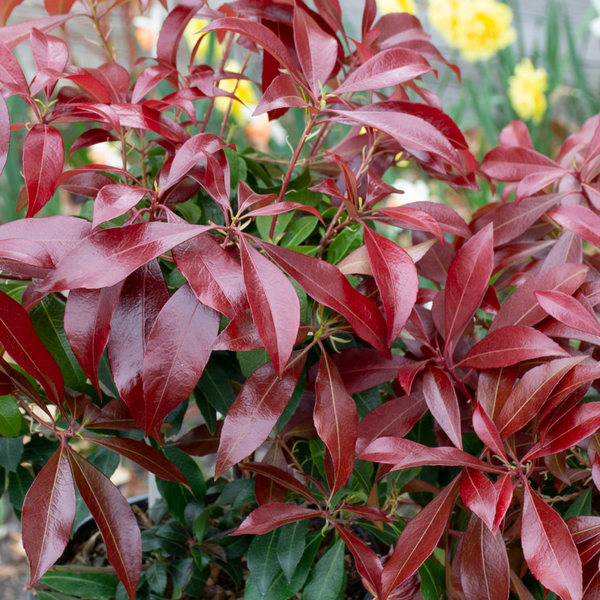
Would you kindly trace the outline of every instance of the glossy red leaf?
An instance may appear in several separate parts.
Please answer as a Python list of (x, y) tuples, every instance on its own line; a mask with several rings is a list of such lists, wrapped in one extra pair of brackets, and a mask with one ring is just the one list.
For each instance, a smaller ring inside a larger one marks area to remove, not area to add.
[(75, 2), (75, 0), (44, 0), (44, 5), (47, 11), (51, 15), (58, 15), (68, 13)]
[(96, 230), (83, 240), (68, 254), (62, 258), (57, 267), (43, 282), (42, 289), (47, 292), (81, 288), (94, 289), (111, 286), (124, 279), (137, 269), (177, 245), (211, 228), (207, 226), (199, 226), (181, 223), (149, 222), (113, 228)]
[(141, 572), (142, 560), (141, 535), (134, 515), (127, 501), (115, 486), (101, 471), (75, 452), (69, 452), (70, 463), (78, 490), (96, 523), (104, 541), (108, 560), (115, 569), (131, 600), (134, 600)]
[(371, 411), (359, 422), (356, 449), (360, 453), (374, 440), (381, 437), (404, 437), (421, 418), (425, 414), (427, 407), (424, 398), (421, 394), (413, 394), (389, 400)]
[(449, 267), (444, 295), (446, 348), (448, 347), (469, 321), (479, 306), (488, 287), (493, 267), (493, 224), (489, 224), (470, 239), (459, 249)]
[(21, 520), (23, 545), (28, 558), (30, 569), (30, 585), (34, 585), (47, 570), (62, 554), (70, 538), (75, 515), (76, 502), (74, 484), (69, 461), (66, 455), (65, 448), (62, 444), (40, 471), (26, 494), (23, 504)]
[(472, 516), (463, 537), (461, 551), (461, 585), (465, 600), (508, 600), (510, 589), (510, 569), (505, 545), (501, 535), (492, 533), (478, 517)]
[(565, 172), (557, 163), (532, 149), (524, 147), (514, 146), (500, 146), (487, 153), (483, 160), (481, 168), (490, 178), (500, 181), (512, 182), (519, 181), (533, 173), (538, 173), (543, 170), (555, 171), (559, 177)]
[(156, 449), (143, 442), (134, 439), (122, 437), (103, 437), (99, 438), (94, 438), (93, 442), (112, 450), (131, 460), (158, 477), (162, 479), (186, 485), (187, 483), (185, 478), (179, 467), (169, 460)]
[(166, 66), (158, 64), (147, 67), (142, 71), (137, 79), (132, 92), (131, 101), (133, 103), (138, 103), (143, 99), (146, 94), (174, 72), (173, 66)]
[(575, 544), (567, 526), (558, 513), (547, 504), (526, 484), (524, 490), (524, 499), (521, 529), (521, 542), (525, 558), (532, 573), (544, 586), (558, 595), (564, 600), (582, 600), (582, 565)]
[(247, 516), (237, 530), (229, 535), (261, 535), (273, 530), (286, 524), (306, 519), (310, 519), (321, 516), (321, 511), (285, 503), (275, 502), (260, 506)]
[(296, 52), (303, 72), (308, 82), (310, 90), (315, 98), (321, 98), (320, 85), (324, 86), (333, 70), (337, 59), (337, 40), (318, 25), (303, 9), (296, 5), (294, 11), (293, 29)]
[(500, 525), (504, 518), (512, 501), (514, 489), (512, 478), (510, 473), (507, 473), (500, 478), (494, 484), (498, 494), (498, 498), (492, 533), (495, 535), (498, 530)]
[(200, 303), (188, 285), (182, 285), (161, 309), (154, 322), (147, 341), (143, 361), (143, 386), (145, 410), (145, 432), (159, 439), (161, 424), (168, 414), (190, 395), (197, 383), (212, 352), (212, 345), (217, 336), (220, 322), (219, 315), (212, 309)]
[(334, 266), (322, 260), (305, 255), (288, 249), (263, 242), (262, 245), (268, 255), (312, 297), (318, 302), (331, 308), (345, 317), (358, 335), (382, 353), (387, 354), (387, 332), (384, 319), (374, 303), (354, 289), (342, 273)]
[(332, 360), (326, 353), (322, 352), (315, 384), (316, 400), (314, 410), (314, 420), (315, 428), (320, 438), (324, 442), (330, 456), (332, 465), (331, 471), (327, 473), (329, 486), (332, 495), (345, 485), (353, 471), (355, 446), (357, 437), (357, 409), (354, 401), (345, 388), (340, 375)]
[(294, 80), (289, 74), (285, 73), (275, 77), (263, 94), (253, 114), (255, 116), (278, 109), (286, 109), (291, 107), (302, 108), (306, 108), (308, 105), (297, 88)]
[(23, 2), (23, 0), (5, 0), (0, 7), (0, 26), (5, 26), (5, 25), (13, 10), (17, 6)]
[(359, 454), (358, 459), (393, 465), (393, 470), (397, 470), (417, 466), (431, 465), (446, 466), (460, 466), (493, 473), (504, 473), (505, 471), (481, 460), (457, 448), (451, 447), (429, 447), (407, 439), (392, 437), (382, 437), (372, 442)]
[(302, 204), (298, 202), (284, 201), (272, 204), (254, 209), (244, 215), (245, 217), (268, 216), (278, 215), (296, 210), (301, 210), (314, 215), (324, 224), (321, 214), (317, 209), (311, 206)]
[(507, 326), (490, 332), (479, 342), (473, 346), (462, 360), (455, 366), (482, 369), (486, 369), (504, 367), (516, 364), (523, 361), (538, 358), (556, 356), (569, 356), (569, 354), (557, 344), (542, 333), (530, 327), (520, 326)]
[[(30, 44), (35, 64), (38, 71), (48, 70), (54, 72), (58, 75), (62, 74), (68, 61), (69, 55), (68, 45), (60, 38), (45, 33), (35, 28), (31, 31)], [(33, 83), (34, 89), (36, 84)], [(35, 93), (35, 89), (31, 90)]]
[(38, 337), (28, 314), (20, 304), (3, 292), (0, 292), (0, 343), (16, 363), (27, 373), (39, 381), (44, 389), (49, 400), (57, 404), (61, 403), (63, 396), (63, 379), (61, 371), (54, 359)]
[(188, 23), (195, 15), (201, 5), (196, 0), (183, 0), (169, 13), (162, 24), (157, 42), (156, 56), (159, 61), (175, 66), (177, 61), (177, 52), (179, 48), (182, 35)]
[(432, 553), (435, 549), (446, 527), (448, 519), (454, 506), (458, 485), (458, 478), (447, 486), (413, 518), (408, 523), (399, 537), (391, 557), (385, 566), (382, 575), (383, 600), (387, 598), (395, 587), (411, 576)]
[(539, 444), (536, 444), (526, 456), (527, 460), (561, 452), (577, 444), (597, 431), (600, 427), (600, 402), (585, 402), (563, 415), (550, 427)]
[(574, 204), (562, 205), (558, 208), (550, 213), (549, 216), (560, 225), (571, 231), (595, 246), (600, 248), (600, 217), (594, 212), (586, 206)]
[(583, 306), (578, 300), (571, 296), (558, 291), (537, 291), (535, 294), (540, 306), (550, 315), (559, 321), (570, 327), (589, 333), (596, 336), (600, 336), (600, 325), (595, 315)]
[(382, 593), (381, 586), (381, 580), (383, 569), (381, 560), (373, 550), (363, 541), (347, 529), (337, 524), (334, 524), (339, 536), (343, 541), (347, 549), (352, 553), (357, 571), (360, 576), (365, 589), (376, 598), (380, 598)]
[[(0, 28), (0, 43), (6, 44), (7, 47), (12, 50), (22, 42), (28, 39), (33, 28), (35, 28), (41, 31), (48, 31), (62, 24), (71, 19), (74, 15), (60, 15), (37, 18), (24, 21), (7, 26), (5, 25)], [(3, 5), (0, 10), (5, 10)]]
[(194, 456), (205, 456), (209, 454), (215, 454), (218, 448), (223, 421), (218, 421), (213, 434), (205, 424), (195, 427), (171, 444), (180, 449), (187, 454)]
[(381, 295), (388, 326), (388, 345), (390, 346), (399, 335), (409, 317), (417, 297), (419, 286), (419, 281), (416, 268), (412, 259), (400, 246), (369, 228), (364, 226), (364, 237), (372, 272)]
[(94, 203), (93, 219), (92, 223), (93, 227), (97, 227), (101, 223), (122, 215), (129, 210), (136, 206), (148, 191), (148, 190), (130, 185), (118, 184), (104, 186), (99, 192)]
[(582, 361), (584, 357), (566, 358), (553, 360), (529, 370), (522, 376), (503, 406), (496, 420), (499, 432), (503, 439), (527, 425), (535, 416), (539, 414), (540, 410), (549, 397), (552, 391), (563, 377), (575, 366)]
[(0, 95), (0, 175), (3, 171), (7, 160), (10, 147), (10, 117), (6, 103), (3, 96)]
[(152, 261), (130, 275), (125, 282), (111, 321), (111, 333), (107, 347), (108, 357), (114, 381), (121, 397), (140, 427), (145, 426), (145, 413), (143, 391), (143, 359), (148, 338), (156, 317), (169, 298), (169, 293), (161, 270), (157, 261)]
[(600, 596), (600, 569), (598, 565), (591, 563), (584, 568), (584, 581), (583, 600), (594, 600)]
[(393, 206), (378, 208), (376, 214), (388, 217), (386, 220), (397, 226), (402, 226), (402, 228), (420, 231), (425, 231), (430, 233), (443, 245), (445, 242), (443, 229), (434, 217), (424, 210), (419, 209), (403, 205), (404, 206)]
[(251, 311), (248, 309), (236, 315), (221, 332), (213, 345), (213, 350), (227, 350), (236, 352), (263, 349), (264, 345), (259, 336), (253, 320)]
[(109, 340), (111, 320), (121, 292), (122, 284), (116, 284), (115, 286), (94, 290), (79, 289), (71, 291), (67, 299), (64, 318), (64, 329), (73, 352), (84, 372), (100, 395), (100, 386), (98, 378), (98, 369), (100, 358)]
[(299, 481), (293, 474), (274, 465), (253, 462), (240, 465), (243, 470), (253, 472), (274, 482), (283, 488), (288, 489), (302, 496), (312, 503), (318, 504), (319, 502), (306, 486)]
[(6, 45), (0, 43), (0, 81), (3, 85), (2, 98), (14, 94), (29, 94), (29, 86), (22, 70), (14, 55)]
[(457, 396), (452, 382), (448, 375), (440, 369), (432, 366), (427, 366), (424, 373), (423, 380), (422, 392), (428, 407), (434, 418), (451, 441), (458, 448), (462, 450), (461, 419)]
[(529, 278), (515, 290), (503, 304), (491, 325), (490, 332), (502, 327), (513, 325), (533, 326), (547, 317), (547, 313), (540, 305), (535, 295), (535, 291), (558, 291), (568, 294), (573, 294), (584, 281), (589, 268), (583, 264), (567, 263), (546, 270)]
[(497, 501), (497, 491), (492, 482), (482, 472), (467, 468), (462, 471), (460, 482), (460, 496), (465, 505), (483, 521), (489, 530), (493, 530), (495, 518)]
[(262, 444), (272, 430), (291, 397), (297, 384), (304, 365), (305, 355), (292, 360), (280, 378), (272, 362), (266, 363), (249, 376), (226, 415), (221, 437), (214, 477), (219, 477), (229, 468), (250, 454)]
[(23, 144), (23, 174), (28, 197), (28, 208), (26, 216), (30, 217), (36, 214), (50, 199), (55, 191), (58, 180), (62, 172), (65, 154), (62, 138), (58, 130), (49, 125), (36, 124), (28, 131)]
[(187, 280), (200, 301), (232, 319), (242, 310), (248, 306), (241, 265), (234, 257), (222, 248), (215, 238), (210, 235), (202, 234), (173, 248), (173, 256), (176, 265)]
[(300, 305), (297, 294), (293, 286), (281, 270), (241, 238), (240, 243), (240, 252), (243, 276), (247, 295), (256, 329), (279, 374), (283, 373), (293, 349), (300, 324)]
[(477, 403), (473, 411), (473, 427), (475, 432), (481, 441), (494, 453), (502, 458), (506, 461), (508, 460), (499, 432), (495, 424), (482, 407), (480, 403)]
[(349, 76), (344, 81), (335, 91), (336, 94), (379, 89), (399, 85), (433, 70), (428, 61), (419, 53), (403, 48), (390, 48), (376, 54), (355, 70), (350, 72)]

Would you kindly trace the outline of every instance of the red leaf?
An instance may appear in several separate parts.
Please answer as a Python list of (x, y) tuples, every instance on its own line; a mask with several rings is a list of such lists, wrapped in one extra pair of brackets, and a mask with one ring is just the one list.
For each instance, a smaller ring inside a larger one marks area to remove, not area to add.
[(482, 170), (491, 178), (499, 181), (514, 182), (519, 181), (533, 173), (538, 173), (543, 170), (547, 170), (556, 172), (557, 178), (565, 174), (565, 170), (560, 167), (557, 163), (532, 149), (524, 147), (514, 146), (507, 147), (501, 146), (494, 149), (487, 153), (481, 165)]
[(301, 374), (305, 359), (305, 355), (292, 361), (281, 376), (277, 375), (273, 363), (269, 362), (259, 368), (248, 377), (226, 416), (220, 441), (215, 472), (215, 479), (232, 466), (250, 454), (267, 438), (290, 399)]
[(162, 479), (186, 485), (187, 483), (185, 478), (179, 467), (165, 457), (159, 451), (145, 443), (137, 440), (128, 438), (106, 437), (93, 438), (93, 442), (115, 451), (116, 452), (138, 464), (148, 471)]
[(200, 7), (200, 3), (193, 0), (186, 0), (179, 3), (167, 16), (163, 22), (157, 42), (157, 59), (161, 62), (169, 64), (175, 67), (177, 60), (177, 52), (179, 48), (182, 35), (188, 23), (194, 16)]
[(352, 553), (357, 571), (361, 577), (362, 583), (368, 592), (377, 598), (381, 597), (381, 578), (383, 571), (381, 560), (374, 551), (359, 538), (345, 528), (335, 523), (334, 523), (336, 530), (348, 549)]
[(552, 391), (563, 377), (585, 357), (576, 357), (553, 360), (529, 370), (523, 375), (507, 399), (496, 420), (499, 432), (503, 439), (521, 429), (535, 417), (549, 397)]
[(36, 214), (50, 199), (55, 191), (58, 180), (62, 172), (65, 154), (64, 147), (61, 135), (53, 126), (36, 124), (27, 133), (23, 146), (23, 172), (28, 198), (28, 208), (26, 217), (30, 217)]
[(151, 261), (128, 277), (123, 286), (120, 297), (111, 321), (111, 333), (107, 348), (109, 361), (115, 384), (120, 395), (141, 428), (145, 426), (145, 414), (143, 394), (143, 359), (148, 338), (156, 317), (169, 298), (169, 293), (160, 268), (157, 261)]
[(364, 231), (364, 238), (373, 274), (381, 295), (388, 326), (388, 345), (390, 346), (399, 335), (409, 316), (416, 300), (419, 287), (419, 282), (416, 268), (412, 259), (400, 246), (365, 226)]
[(355, 403), (344, 387), (341, 377), (330, 357), (323, 351), (321, 355), (315, 386), (316, 400), (314, 410), (314, 422), (316, 431), (325, 444), (331, 458), (332, 466), (331, 473), (328, 472), (328, 482), (332, 495), (344, 486), (352, 473), (354, 462), (354, 456), (357, 433), (357, 411)]
[(473, 412), (473, 428), (480, 440), (494, 453), (502, 458), (506, 461), (508, 460), (499, 432), (495, 424), (490, 418), (482, 407), (478, 402)]
[(227, 252), (222, 247), (211, 235), (202, 234), (173, 248), (173, 257), (177, 267), (188, 281), (194, 292), (200, 301), (232, 319), (248, 305), (240, 263)]
[(4, 27), (7, 21), (15, 7), (21, 4), (24, 0), (5, 0), (0, 6), (0, 26)]
[[(48, 35), (37, 29), (32, 29), (30, 37), (30, 44), (35, 64), (38, 71), (48, 70), (54, 72), (58, 75), (62, 74), (68, 61), (69, 55), (68, 45), (62, 39), (52, 35)], [(32, 92), (35, 93), (35, 83)]]
[(25, 371), (40, 382), (49, 400), (60, 405), (62, 401), (64, 384), (61, 370), (50, 353), (42, 343), (35, 330), (28, 314), (20, 304), (3, 292), (0, 292), (0, 343), (16, 363)]
[(574, 543), (568, 528), (558, 513), (547, 504), (526, 483), (524, 491), (524, 502), (522, 514), (521, 537), (521, 542), (525, 558), (532, 573), (544, 586), (558, 595), (564, 600), (582, 600), (582, 565)]
[(100, 395), (100, 386), (98, 378), (98, 367), (101, 356), (108, 342), (110, 331), (110, 323), (121, 292), (122, 284), (116, 284), (115, 286), (94, 290), (79, 289), (70, 292), (66, 303), (64, 319), (64, 329), (73, 352), (84, 372)]
[(449, 266), (444, 298), (445, 308), (445, 335), (447, 348), (470, 320), (479, 306), (488, 287), (493, 267), (493, 231), (492, 224), (488, 224), (461, 247)]
[(68, 13), (75, 2), (75, 0), (44, 0), (44, 5), (47, 11), (51, 15), (58, 15)]
[(3, 98), (8, 95), (17, 94), (29, 95), (29, 86), (22, 70), (16, 59), (8, 47), (4, 44), (0, 44), (0, 81), (3, 85)]
[(138, 103), (143, 99), (145, 95), (162, 81), (175, 72), (172, 66), (152, 65), (143, 70), (136, 81), (131, 98), (131, 103)]
[(320, 213), (316, 208), (296, 202), (287, 201), (283, 201), (273, 204), (260, 207), (245, 214), (244, 217), (270, 216), (282, 214), (295, 210), (301, 210), (310, 213), (319, 218), (319, 219), (324, 225), (324, 222)]
[(264, 345), (259, 336), (253, 320), (251, 311), (248, 309), (240, 313), (230, 321), (228, 325), (221, 332), (213, 345), (213, 350), (227, 350), (236, 352), (253, 350), (264, 349)]
[(289, 74), (285, 73), (276, 77), (269, 85), (263, 94), (253, 114), (255, 116), (274, 110), (283, 108), (286, 109), (291, 107), (302, 108), (306, 108), (308, 105), (298, 90), (293, 78)]
[(65, 448), (62, 444), (40, 471), (25, 496), (22, 512), (22, 535), (23, 543), (30, 567), (30, 585), (34, 585), (47, 570), (62, 554), (70, 538), (75, 515), (76, 498), (72, 474), (68, 459), (65, 453)]
[(590, 209), (584, 206), (572, 204), (570, 205), (563, 205), (550, 213), (549, 216), (560, 225), (571, 231), (597, 247), (600, 247), (600, 217)]
[(231, 535), (244, 535), (248, 534), (261, 535), (287, 524), (306, 519), (310, 519), (321, 516), (321, 511), (290, 504), (276, 502), (262, 505), (253, 511)]
[(166, 416), (191, 394), (201, 375), (212, 351), (212, 345), (217, 336), (220, 320), (218, 314), (212, 309), (199, 302), (188, 285), (182, 285), (164, 305), (157, 316), (147, 341), (143, 362), (143, 384), (145, 411), (145, 432), (159, 439), (161, 426)]
[(495, 485), (498, 495), (498, 499), (492, 532), (495, 536), (499, 527), (507, 512), (512, 500), (514, 489), (511, 474), (507, 473), (496, 481)]
[(352, 72), (339, 87), (335, 90), (335, 94), (379, 89), (399, 85), (433, 70), (427, 60), (420, 53), (401, 48), (391, 48), (386, 50), (382, 50)]
[[(29, 38), (31, 31), (35, 28), (41, 31), (48, 31), (62, 24), (71, 19), (74, 15), (61, 15), (38, 18), (20, 22), (13, 25), (0, 27), (0, 43), (4, 44), (11, 50), (21, 43)], [(3, 6), (0, 10), (4, 10)]]
[(333, 70), (337, 59), (337, 40), (332, 36), (321, 29), (317, 24), (303, 9), (296, 5), (294, 11), (293, 29), (296, 52), (303, 72), (309, 84), (310, 89), (315, 99), (322, 96), (318, 85), (324, 86)]
[(518, 326), (507, 326), (490, 332), (479, 342), (472, 347), (467, 354), (456, 366), (480, 369), (486, 369), (510, 366), (526, 360), (552, 356), (570, 356), (567, 352), (545, 335), (530, 327)]
[(390, 560), (385, 565), (382, 576), (383, 600), (387, 599), (393, 589), (412, 575), (431, 554), (435, 549), (446, 527), (447, 522), (454, 506), (458, 484), (458, 478), (447, 486), (408, 523), (399, 537)]
[(176, 440), (172, 445), (180, 449), (187, 454), (194, 456), (204, 456), (216, 453), (218, 448), (223, 421), (218, 421), (214, 433), (211, 433), (207, 426), (204, 424), (194, 428)]
[(240, 243), (240, 251), (243, 276), (247, 295), (256, 329), (279, 374), (283, 373), (293, 349), (300, 324), (300, 304), (294, 287), (280, 269), (241, 238)]
[[(376, 214), (388, 217), (385, 222), (390, 222), (396, 226), (402, 226), (402, 228), (420, 231), (425, 231), (431, 233), (443, 245), (445, 242), (443, 229), (434, 217), (424, 210), (422, 210), (404, 205), (405, 206), (397, 206), (385, 207), (376, 209)], [(379, 217), (379, 220), (384, 220)]]
[(417, 466), (429, 465), (446, 466), (464, 466), (492, 473), (504, 474), (505, 470), (484, 462), (457, 448), (451, 447), (430, 447), (405, 439), (393, 437), (383, 437), (372, 442), (359, 454), (358, 459), (393, 465), (392, 471)]
[(199, 133), (185, 141), (176, 152), (170, 168), (168, 177), (164, 187), (169, 187), (177, 181), (188, 174), (196, 164), (206, 159), (210, 155), (217, 153), (225, 146), (224, 142), (214, 134), (206, 133)]
[(96, 523), (104, 541), (108, 560), (115, 569), (131, 600), (134, 600), (136, 590), (140, 576), (142, 563), (141, 535), (134, 515), (126, 499), (104, 474), (81, 456), (74, 452), (68, 452), (75, 481), (83, 499)]
[(561, 452), (577, 444), (597, 431), (600, 427), (600, 402), (587, 402), (578, 406), (562, 416), (557, 422), (550, 426), (542, 441), (531, 449), (523, 460), (542, 457)]
[(422, 392), (428, 407), (434, 418), (448, 437), (457, 448), (462, 449), (461, 422), (460, 411), (456, 394), (452, 382), (447, 374), (439, 368), (427, 366), (424, 373)]
[(0, 175), (3, 171), (7, 160), (10, 147), (10, 117), (6, 103), (3, 96), (0, 95)]
[(301, 254), (297, 252), (263, 242), (263, 247), (269, 256), (289, 275), (298, 282), (305, 291), (318, 302), (331, 308), (345, 317), (358, 335), (382, 353), (387, 354), (387, 333), (384, 319), (374, 303), (358, 292), (353, 288), (343, 274), (334, 266), (322, 260)]
[(148, 191), (142, 188), (128, 185), (118, 184), (104, 186), (99, 192), (94, 204), (93, 220), (92, 224), (95, 228), (101, 223), (108, 221), (123, 214), (132, 208), (135, 207)]
[(375, 439), (383, 437), (404, 437), (422, 417), (426, 411), (426, 404), (421, 394), (413, 394), (386, 401), (371, 411), (359, 422), (356, 449), (360, 453)]
[(479, 471), (467, 468), (463, 470), (460, 480), (460, 495), (465, 505), (483, 521), (489, 530), (493, 530), (496, 511), (497, 499), (497, 492), (492, 482), (484, 475)]
[(461, 562), (461, 585), (466, 600), (508, 600), (510, 591), (510, 571), (506, 547), (501, 535), (493, 535), (479, 518), (472, 516), (462, 539)]
[(47, 292), (81, 288), (95, 289), (114, 285), (125, 278), (137, 269), (177, 245), (211, 228), (210, 226), (199, 226), (181, 223), (149, 222), (107, 229), (98, 229), (85, 238), (68, 254), (61, 260), (56, 269), (44, 280), (41, 289)]
[(547, 316), (546, 312), (539, 304), (535, 295), (535, 291), (559, 291), (571, 295), (584, 282), (589, 268), (582, 264), (568, 263), (551, 268), (531, 277), (516, 289), (503, 304), (491, 325), (490, 332), (502, 327), (513, 325), (520, 325), (531, 326), (536, 324)]
[(600, 336), (600, 326), (596, 317), (577, 300), (571, 296), (558, 291), (537, 291), (535, 294), (540, 306), (551, 316), (568, 326), (593, 335)]

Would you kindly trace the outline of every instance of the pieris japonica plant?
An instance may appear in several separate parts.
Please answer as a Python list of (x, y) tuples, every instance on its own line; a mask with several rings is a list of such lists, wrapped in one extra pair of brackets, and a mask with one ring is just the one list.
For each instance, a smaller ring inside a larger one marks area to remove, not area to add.
[[(1, 225), (0, 362), (0, 482), (20, 517), (32, 584), (48, 597), (202, 598), (220, 571), (237, 597), (305, 600), (372, 596), (379, 600), (600, 598), (600, 471), (599, 326), (596, 309), (600, 302), (600, 118), (592, 117), (550, 158), (537, 153), (525, 125), (516, 121), (503, 130), (498, 146), (477, 164), (460, 130), (420, 80), (425, 73), (450, 68), (413, 16), (402, 12), (378, 17), (374, 0), (361, 3), (362, 23), (357, 34), (348, 34), (338, 0), (242, 0), (225, 3), (184, 0), (166, 7), (154, 56), (125, 67), (116, 61), (119, 40), (110, 30), (120, 4), (147, 12), (148, 0), (44, 0), (48, 15), (0, 28), (0, 157), (5, 163), (14, 132), (24, 130), (21, 193), (10, 199), (27, 216)], [(427, 201), (389, 202), (393, 169), (407, 160), (422, 178), (442, 181), (460, 193), (484, 181), (502, 192), (466, 221), (448, 205)], [(94, 519), (105, 549), (98, 572), (80, 565), (75, 586), (54, 570), (85, 507)], [(121, 456), (155, 475), (160, 499), (149, 512), (134, 510), (108, 477)], [(236, 116), (243, 86), (250, 86), (258, 98), (252, 112), (287, 130), (288, 146), (248, 144)], [(92, 24), (105, 55), (98, 67), (81, 66), (65, 34), (79, 24)], [(40, 216), (55, 193), (87, 197), (81, 216)], [(119, 153), (119, 167), (92, 161), (92, 148), (107, 141)], [(30, 49), (37, 72), (27, 77), (12, 51), (21, 44)], [(28, 109), (26, 120), (9, 116), (7, 97)], [(193, 18), (203, 27), (189, 48), (184, 34)], [(4, 23), (19, 1), (3, 2), (0, 15)], [(202, 473), (210, 456), (216, 455), (213, 478)], [(233, 56), (242, 56), (237, 72), (228, 67)], [(199, 51), (208, 39), (213, 51)]]

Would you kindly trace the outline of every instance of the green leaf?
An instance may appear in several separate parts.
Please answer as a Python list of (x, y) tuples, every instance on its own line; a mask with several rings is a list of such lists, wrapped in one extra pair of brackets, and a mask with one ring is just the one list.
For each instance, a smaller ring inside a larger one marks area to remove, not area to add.
[(335, 238), (330, 245), (327, 254), (327, 261), (335, 265), (351, 252), (361, 246), (363, 238), (362, 230), (359, 226), (356, 230), (351, 227), (353, 226), (348, 226), (339, 233)]
[(28, 470), (21, 466), (20, 466), (13, 472), (9, 472), (8, 479), (8, 487), (7, 489), (11, 505), (18, 511), (21, 511), (25, 496), (34, 479)]
[(592, 514), (592, 508), (591, 504), (592, 494), (592, 489), (588, 488), (573, 501), (563, 515), (563, 519), (567, 519), (571, 517), (580, 516), (587, 516)]
[(53, 589), (66, 594), (78, 595), (85, 594), (85, 598), (89, 600), (111, 598), (115, 596), (118, 580), (114, 575), (106, 573), (77, 573), (75, 565), (73, 571), (49, 571), (40, 579), (40, 583)]
[(158, 594), (163, 594), (166, 588), (167, 582), (167, 572), (164, 564), (160, 562), (153, 562), (144, 573), (149, 586), (152, 591)]
[(120, 459), (118, 454), (112, 450), (108, 448), (100, 446), (97, 446), (92, 453), (88, 456), (88, 460), (108, 477), (111, 477), (119, 465)]
[(23, 437), (0, 437), (0, 465), (9, 471), (16, 471), (24, 451)]
[(314, 230), (318, 222), (318, 218), (314, 216), (304, 216), (293, 221), (288, 228), (282, 240), (282, 245), (287, 247), (300, 245)]
[(293, 575), (304, 552), (306, 532), (308, 527), (308, 521), (304, 520), (293, 523), (281, 527), (277, 547), (277, 558), (282, 569), (287, 579), (287, 581), (291, 583)]
[(83, 391), (86, 387), (86, 377), (74, 355), (68, 342), (63, 325), (65, 308), (63, 302), (59, 301), (53, 294), (46, 297), (29, 312), (35, 329), (42, 341), (54, 358), (62, 371), (65, 385), (79, 391)]
[(420, 591), (424, 600), (439, 600), (442, 596), (445, 590), (445, 571), (444, 566), (439, 563), (434, 557), (429, 557), (418, 570), (421, 581), (421, 586)]
[(58, 592), (46, 590), (36, 591), (36, 598), (39, 600), (78, 600), (75, 596), (68, 595)]
[(323, 537), (320, 531), (308, 533), (304, 552), (301, 559), (296, 568), (291, 581), (290, 586), (294, 593), (298, 593), (304, 585), (308, 576), (311, 567), (314, 561), (321, 544)]
[(172, 556), (185, 555), (187, 551), (186, 545), (187, 539), (186, 533), (175, 521), (170, 520), (159, 527), (156, 531), (156, 537), (159, 539), (161, 547), (166, 553)]
[(218, 411), (224, 416), (235, 399), (235, 395), (229, 383), (230, 378), (224, 368), (218, 363), (214, 361), (210, 361), (203, 373), (197, 385), (197, 388), (205, 399)]
[(256, 585), (261, 595), (265, 595), (279, 568), (277, 561), (277, 540), (279, 533), (278, 529), (264, 535), (258, 535), (254, 537), (249, 547), (247, 555), (247, 561), (248, 567)]
[(262, 349), (254, 350), (242, 352), (236, 352), (237, 359), (244, 377), (248, 377), (257, 369), (268, 362), (270, 358), (266, 350)]
[(344, 544), (342, 540), (338, 539), (317, 562), (304, 589), (303, 600), (335, 600), (338, 596), (342, 588), (344, 579)]
[(268, 588), (263, 595), (260, 591), (255, 578), (252, 573), (248, 578), (244, 590), (244, 600), (287, 600), (295, 595), (286, 583), (283, 571), (277, 566), (277, 573), (270, 583)]
[(175, 447), (165, 447), (164, 452), (168, 459), (180, 468), (187, 482), (196, 498), (203, 498), (206, 492), (206, 485), (203, 474), (198, 464), (194, 459)]
[[(281, 238), (293, 217), (293, 212), (278, 214), (273, 239), (275, 241)], [(274, 217), (268, 216), (258, 216), (255, 220), (260, 237), (265, 240), (270, 240), (269, 234), (270, 232), (271, 223)]]
[(12, 396), (0, 396), (0, 436), (13, 437), (17, 437), (24, 433), (23, 428), (25, 424), (24, 420), (14, 399)]
[(232, 509), (234, 510), (246, 504), (257, 502), (254, 493), (254, 481), (250, 479), (237, 479), (227, 483), (215, 503), (217, 506), (231, 505)]

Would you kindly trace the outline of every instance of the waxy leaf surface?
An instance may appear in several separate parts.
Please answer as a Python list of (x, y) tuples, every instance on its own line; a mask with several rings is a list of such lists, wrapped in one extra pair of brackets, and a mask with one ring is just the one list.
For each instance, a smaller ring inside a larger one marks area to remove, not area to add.
[(467, 468), (462, 471), (460, 482), (460, 495), (465, 505), (483, 521), (489, 530), (493, 530), (496, 511), (497, 497), (497, 492), (493, 484), (484, 474), (479, 471)]
[(305, 519), (311, 519), (320, 516), (321, 512), (316, 510), (286, 503), (275, 502), (260, 506), (249, 515), (232, 535), (244, 535), (248, 534), (261, 535), (286, 524)]
[(101, 223), (108, 221), (123, 214), (137, 205), (147, 192), (145, 189), (129, 185), (118, 184), (104, 186), (98, 194), (94, 203), (93, 222), (92, 220), (93, 227), (97, 227)]
[(596, 336), (600, 336), (600, 325), (595, 315), (585, 308), (578, 300), (571, 296), (559, 291), (538, 291), (534, 293), (540, 305), (549, 315), (568, 326), (591, 334)]

